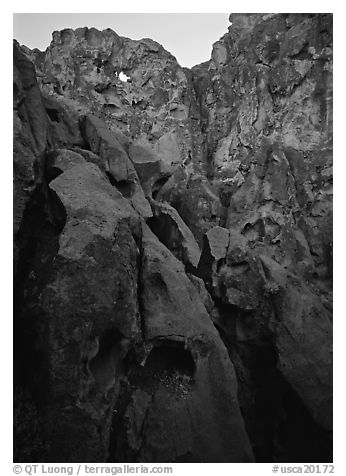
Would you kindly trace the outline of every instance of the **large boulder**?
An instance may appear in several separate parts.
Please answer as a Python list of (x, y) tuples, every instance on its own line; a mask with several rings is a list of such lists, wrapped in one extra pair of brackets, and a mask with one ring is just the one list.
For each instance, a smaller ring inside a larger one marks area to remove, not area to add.
[(136, 243), (140, 232), (138, 215), (127, 201), (108, 181), (95, 164), (87, 163), (77, 154), (70, 152), (69, 161), (65, 160), (67, 155), (60, 152), (60, 159), (55, 161), (55, 167), (59, 167), (60, 174), (48, 184), (51, 213), (59, 223), (59, 228), (49, 234), (51, 218), (42, 216), (37, 226), (41, 242), (34, 257), (23, 285), (21, 320), (22, 329), (32, 329), (33, 335), (25, 365), (29, 365), (31, 352), (40, 356), (39, 363), (33, 368), (29, 366), (27, 370), (34, 380), (46, 377), (46, 385), (40, 400), (40, 413), (44, 415), (41, 437), (46, 443), (46, 450), (40, 457), (47, 461), (105, 461), (107, 457), (112, 412), (124, 371), (121, 362), (126, 354), (126, 343), (137, 341), (140, 335), (138, 300), (138, 247)]
[[(110, 458), (120, 458), (125, 461), (178, 461), (221, 462), (252, 461), (252, 453), (237, 401), (237, 384), (233, 367), (223, 344), (195, 288), (186, 275), (183, 266), (157, 238), (116, 188), (112, 186), (97, 165), (86, 161), (79, 153), (60, 149), (48, 157), (47, 172), (51, 174), (46, 197), (46, 209), (33, 225), (40, 240), (23, 283), (20, 318), (24, 329), (31, 329), (32, 337), (23, 354), (28, 375), (34, 382), (46, 379), (45, 391), (40, 400), (40, 437), (46, 445), (40, 456), (44, 461), (104, 461)], [(33, 358), (40, 363), (32, 367)]]
[(54, 97), (47, 95), (43, 95), (43, 103), (47, 114), (48, 124), (48, 139), (49, 147), (52, 148), (78, 146), (83, 146), (84, 144), (79, 125), (79, 115), (70, 107), (62, 101), (60, 96)]
[(49, 182), (54, 179), (59, 175), (64, 172), (72, 168), (77, 165), (81, 165), (85, 164), (85, 160), (82, 155), (70, 150), (66, 149), (54, 149), (53, 151), (47, 154), (45, 164), (46, 173), (47, 181)]
[(152, 199), (151, 203), (153, 211), (153, 217), (147, 221), (148, 225), (162, 243), (180, 260), (190, 269), (196, 269), (199, 262), (201, 251), (192, 233), (174, 208), (167, 203), (157, 202)]
[(192, 232), (201, 247), (204, 233), (214, 226), (219, 225), (222, 223), (223, 208), (218, 196), (213, 191), (209, 182), (203, 175), (192, 172), (183, 167), (179, 167), (162, 187), (156, 196), (156, 201), (165, 201), (174, 207)]
[(149, 144), (144, 141), (136, 141), (129, 146), (129, 156), (134, 166), (142, 185), (142, 187), (146, 196), (152, 196), (154, 189), (154, 185), (160, 182), (161, 179), (168, 177), (163, 168), (161, 159), (150, 146)]
[[(148, 350), (143, 362), (143, 369), (139, 373), (134, 370), (129, 375), (130, 382), (137, 382), (139, 389), (134, 393), (126, 410), (127, 417), (125, 438), (135, 461), (153, 462), (160, 461), (193, 462), (225, 462), (252, 461), (252, 455), (237, 401), (237, 388), (234, 371), (226, 350), (203, 305), (196, 290), (185, 274), (183, 266), (158, 240), (147, 226), (143, 224), (141, 283), (141, 314), (143, 321), (143, 330)], [(124, 455), (124, 460), (129, 457), (130, 452)]]
[(151, 208), (143, 193), (136, 171), (123, 145), (117, 139), (117, 135), (111, 132), (107, 126), (107, 124), (97, 117), (89, 116), (85, 116), (83, 123), (83, 130), (85, 138), (91, 150), (101, 158), (107, 173), (113, 182), (123, 194), (127, 198), (129, 199), (135, 209), (144, 217), (148, 217), (152, 216)]
[(202, 251), (198, 265), (198, 273), (210, 286), (220, 266), (224, 261), (228, 251), (230, 240), (230, 230), (217, 226), (210, 229), (203, 237), (203, 244)]

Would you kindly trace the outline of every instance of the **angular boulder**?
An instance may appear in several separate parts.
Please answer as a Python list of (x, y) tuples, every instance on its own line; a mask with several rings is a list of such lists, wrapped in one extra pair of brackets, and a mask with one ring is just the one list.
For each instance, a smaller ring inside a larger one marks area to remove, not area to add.
[(92, 116), (85, 116), (83, 123), (83, 129), (85, 138), (92, 151), (101, 157), (107, 172), (110, 178), (126, 198), (130, 200), (135, 209), (144, 217), (152, 216), (150, 206), (143, 193), (136, 171), (123, 146), (117, 139), (115, 134), (110, 131), (105, 123), (99, 118)]
[(185, 264), (187, 268), (196, 269), (200, 258), (200, 249), (192, 233), (174, 208), (167, 203), (158, 202), (151, 200), (152, 207), (154, 216), (147, 221), (148, 225), (161, 242), (180, 260)]
[[(196, 290), (185, 274), (183, 266), (158, 240), (147, 226), (143, 223), (141, 283), (141, 313), (144, 325), (144, 336), (148, 350), (138, 382), (140, 390), (134, 394), (126, 411), (126, 415), (137, 415), (127, 421), (127, 440), (136, 455), (136, 461), (221, 462), (252, 461), (252, 455), (237, 401), (237, 388), (233, 366)], [(130, 381), (137, 376), (130, 376)]]
[[(44, 423), (41, 434), (48, 445), (46, 453), (41, 456), (46, 461), (103, 461), (107, 458), (112, 411), (119, 391), (120, 382), (124, 372), (122, 361), (126, 354), (126, 342), (135, 342), (140, 336), (139, 312), (137, 295), (138, 277), (137, 263), (139, 250), (136, 242), (140, 232), (138, 215), (127, 201), (108, 181), (96, 165), (81, 161), (81, 156), (70, 151), (59, 154), (55, 166), (60, 166), (60, 174), (49, 183), (52, 214), (59, 210), (60, 232), (43, 240), (33, 261), (31, 270), (25, 282), (25, 293), (22, 314), (23, 323), (37, 331), (32, 343), (33, 348), (40, 356), (40, 364), (29, 371), (46, 375), (47, 381), (39, 410), (45, 414)], [(41, 237), (47, 236), (43, 219)]]
[(167, 175), (162, 173), (162, 166), (160, 158), (149, 146), (140, 142), (135, 142), (129, 146), (129, 156), (134, 166), (140, 180), (144, 192), (146, 196), (151, 196), (153, 186), (159, 179)]

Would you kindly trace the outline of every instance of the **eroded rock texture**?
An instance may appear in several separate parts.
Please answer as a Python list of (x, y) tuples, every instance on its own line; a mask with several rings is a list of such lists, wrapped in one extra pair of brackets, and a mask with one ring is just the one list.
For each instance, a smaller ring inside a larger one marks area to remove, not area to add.
[(328, 14), (231, 14), (229, 31), (213, 46), (211, 60), (191, 69), (181, 68), (174, 57), (150, 39), (134, 41), (108, 30), (84, 29), (56, 31), (45, 53), (14, 44), (14, 237), (15, 255), (14, 380), (15, 461), (94, 462), (303, 462), (332, 461), (332, 17)]

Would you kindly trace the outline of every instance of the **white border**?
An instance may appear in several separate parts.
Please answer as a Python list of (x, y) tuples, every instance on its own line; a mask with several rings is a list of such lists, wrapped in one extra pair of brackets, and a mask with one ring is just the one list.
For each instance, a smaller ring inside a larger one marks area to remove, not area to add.
[[(346, 202), (344, 188), (346, 155), (345, 150), (344, 132), (345, 91), (344, 84), (346, 80), (345, 67), (345, 12), (341, 2), (332, 1), (326, 2), (318, 0), (307, 2), (293, 0), (289, 2), (266, 1), (258, 3), (253, 1), (229, 2), (214, 0), (196, 8), (196, 3), (183, 0), (176, 0), (168, 2), (156, 1), (149, 1), (142, 2), (138, 0), (118, 2), (105, 0), (97, 3), (97, 13), (184, 12), (263, 12), (334, 12), (334, 57), (335, 61), (334, 78), (334, 132), (334, 160), (336, 185), (334, 204), (335, 277), (334, 294), (335, 298), (334, 325), (334, 417), (335, 425), (334, 452), (335, 474), (346, 475), (345, 454), (345, 410), (346, 406), (345, 375), (346, 320), (345, 303), (343, 299), (345, 276), (345, 249), (343, 245)], [(2, 341), (0, 347), (1, 377), (1, 417), (0, 475), (12, 475), (12, 297), (12, 256), (10, 250), (12, 250), (12, 115), (11, 111), (12, 69), (12, 14), (22, 12), (96, 13), (94, 1), (89, 6), (81, 1), (74, 2), (63, 0), (58, 2), (34, 1), (15, 1), (2, 7), (1, 18), (1, 88), (2, 98), (1, 131), (2, 145), (1, 150), (2, 176), (0, 194), (2, 232), (1, 237), (2, 265), (1, 269), (2, 327)], [(189, 474), (196, 471), (200, 474), (208, 474), (217, 470), (219, 474), (229, 474), (241, 475), (246, 474), (267, 475), (271, 474), (272, 464), (257, 464), (172, 465), (176, 468), (174, 474)]]

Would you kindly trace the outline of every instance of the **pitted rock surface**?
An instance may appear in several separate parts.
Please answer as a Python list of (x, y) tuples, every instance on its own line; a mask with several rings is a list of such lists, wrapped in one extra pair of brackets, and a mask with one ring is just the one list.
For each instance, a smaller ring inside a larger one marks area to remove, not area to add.
[(210, 60), (189, 69), (180, 67), (173, 55), (151, 39), (130, 40), (109, 29), (81, 28), (53, 32), (51, 43), (43, 53), (14, 43), (14, 461), (19, 462), (284, 462), (332, 462), (332, 14), (231, 14), (229, 31), (213, 45)]

